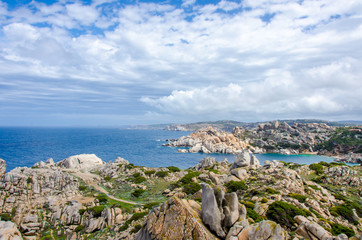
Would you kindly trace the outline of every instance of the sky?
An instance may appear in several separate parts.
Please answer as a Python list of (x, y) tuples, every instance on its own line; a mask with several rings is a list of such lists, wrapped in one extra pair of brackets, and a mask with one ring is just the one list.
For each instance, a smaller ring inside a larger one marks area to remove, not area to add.
[(135, 1), (89, 0), (85, 1), (61, 0), (0, 0), (0, 126), (116, 126), (132, 124), (182, 123), (211, 120), (234, 120), (248, 122), (287, 119), (311, 118), (329, 120), (362, 120), (362, 0), (260, 0), (226, 1), (187, 0)]

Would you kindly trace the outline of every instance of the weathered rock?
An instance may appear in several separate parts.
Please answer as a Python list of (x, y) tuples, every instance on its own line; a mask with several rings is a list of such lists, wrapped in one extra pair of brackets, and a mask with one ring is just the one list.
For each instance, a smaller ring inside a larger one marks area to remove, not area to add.
[(0, 240), (21, 240), (23, 239), (22, 236), (15, 223), (8, 221), (0, 221)]
[(115, 165), (116, 164), (118, 164), (129, 165), (129, 161), (125, 160), (124, 158), (118, 157), (114, 160)]
[(233, 193), (229, 193), (225, 194), (225, 197), (223, 201), (223, 215), (224, 213), (223, 226), (227, 229), (228, 229), (232, 226), (233, 226), (235, 222), (239, 219), (239, 203), (238, 198), (235, 192), (231, 192)]
[(201, 216), (200, 205), (193, 201), (184, 199), (183, 200), (173, 197), (159, 207), (153, 209), (148, 216), (146, 222), (136, 236), (136, 240), (149, 240), (153, 239), (158, 240), (166, 240), (170, 239), (177, 240), (185, 239), (206, 240), (219, 239), (211, 233), (203, 224), (201, 220)]
[(205, 158), (203, 158), (198, 164), (194, 166), (195, 170), (199, 170), (209, 168), (215, 165), (216, 163), (215, 158), (207, 157)]
[(6, 170), (6, 162), (2, 159), (0, 157), (0, 177), (5, 174)]
[(238, 178), (242, 180), (247, 178), (249, 177), (247, 171), (245, 169), (241, 168), (236, 168), (234, 169), (233, 169), (229, 172), (233, 175)]
[(239, 154), (237, 156), (234, 162), (231, 167), (231, 170), (242, 167), (249, 167), (258, 168), (260, 167), (260, 163), (258, 159), (252, 154), (251, 154), (249, 150), (245, 149)]
[(63, 167), (63, 168), (76, 169), (89, 168), (105, 164), (103, 161), (94, 154), (79, 154), (81, 155), (77, 155), (69, 157), (61, 161), (56, 163), (56, 166)]
[(222, 217), (214, 194), (214, 190), (210, 188), (207, 184), (202, 184), (202, 201), (201, 212), (202, 220), (206, 226), (207, 226), (220, 237), (225, 237), (226, 235), (221, 226)]
[(299, 225), (296, 231), (298, 234), (306, 238), (311, 239), (324, 240), (332, 237), (332, 234), (326, 230), (318, 224), (310, 221), (304, 217), (299, 215), (294, 217), (295, 220)]
[(272, 221), (267, 220), (256, 224), (252, 225), (250, 230), (248, 233), (249, 240), (268, 240), (266, 239), (275, 240), (286, 240), (288, 235), (286, 231), (278, 224)]

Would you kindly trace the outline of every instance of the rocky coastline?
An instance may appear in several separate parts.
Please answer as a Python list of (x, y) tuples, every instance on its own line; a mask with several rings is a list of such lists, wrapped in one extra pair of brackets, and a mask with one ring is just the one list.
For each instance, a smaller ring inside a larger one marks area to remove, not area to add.
[(175, 167), (161, 168), (151, 168), (136, 166), (121, 157), (106, 163), (93, 154), (75, 155), (56, 163), (50, 159), (45, 162), (39, 162), (31, 168), (19, 167), (6, 173), (6, 162), (0, 159), (0, 200), (1, 204), (0, 239), (206, 239), (291, 239), (295, 240), (308, 239), (324, 240), (341, 239), (357, 240), (361, 238), (362, 228), (361, 188), (362, 184), (362, 166), (347, 166), (341, 163), (319, 163), (310, 166), (276, 161), (266, 162), (262, 167), (257, 158), (248, 150), (242, 150), (232, 165), (226, 160), (219, 162), (212, 158), (204, 158), (195, 166), (186, 170), (181, 170)]

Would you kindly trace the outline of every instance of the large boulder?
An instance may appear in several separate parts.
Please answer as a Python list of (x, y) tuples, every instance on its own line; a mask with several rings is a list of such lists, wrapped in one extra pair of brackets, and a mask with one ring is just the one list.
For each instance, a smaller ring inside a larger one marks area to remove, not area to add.
[[(252, 226), (247, 226), (247, 224), (243, 224), (239, 227), (236, 223), (235, 225), (238, 229), (242, 229), (237, 235), (237, 236), (233, 238), (232, 237), (229, 239), (250, 240), (284, 240), (288, 239), (288, 235), (286, 231), (278, 224), (272, 221), (268, 220), (267, 220), (251, 225)], [(233, 228), (234, 232), (236, 231)], [(233, 235), (235, 236), (235, 232)]]
[(8, 221), (0, 221), (0, 240), (21, 240), (23, 239), (20, 232), (17, 227), (15, 223)]
[(199, 170), (209, 168), (216, 164), (215, 158), (210, 157), (206, 157), (201, 160), (200, 161), (198, 164), (194, 166), (195, 170)]
[(5, 160), (4, 160), (0, 158), (0, 176), (4, 175), (6, 171), (6, 164)]
[(75, 155), (67, 158), (57, 163), (56, 162), (56, 166), (69, 169), (81, 169), (94, 167), (96, 166), (105, 164), (105, 162), (104, 162), (94, 154), (82, 154), (78, 155)]
[(206, 226), (207, 226), (220, 237), (224, 238), (226, 235), (221, 226), (222, 220), (222, 216), (219, 209), (217, 200), (215, 196), (214, 191), (210, 186), (206, 184), (202, 184), (202, 203), (201, 210), (202, 220)]
[(183, 199), (181, 200), (176, 197), (173, 197), (159, 207), (153, 208), (142, 228), (136, 235), (136, 240), (164, 240), (168, 239), (177, 240), (187, 239), (204, 240), (209, 240), (218, 239), (202, 224), (201, 217), (200, 205), (194, 201)]
[(245, 167), (260, 168), (260, 165), (261, 167), (259, 160), (252, 154), (251, 154), (249, 150), (245, 149), (239, 154), (238, 154), (234, 162), (231, 167), (231, 170), (242, 167)]

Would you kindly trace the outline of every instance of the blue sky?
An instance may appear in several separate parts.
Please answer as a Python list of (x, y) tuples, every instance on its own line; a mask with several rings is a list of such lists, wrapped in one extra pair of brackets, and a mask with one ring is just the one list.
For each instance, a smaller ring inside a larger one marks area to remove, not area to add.
[(52, 1), (0, 0), (0, 115), (0, 126), (116, 126), (128, 124), (142, 124), (229, 119), (241, 121), (260, 121), (277, 119), (316, 118), (331, 120), (361, 120), (362, 112), (362, 2), (358, 0), (341, 1), (337, 0), (277, 0), (209, 1), (187, 0), (181, 1), (122, 1), (102, 0), (72, 1), (68, 0)]

